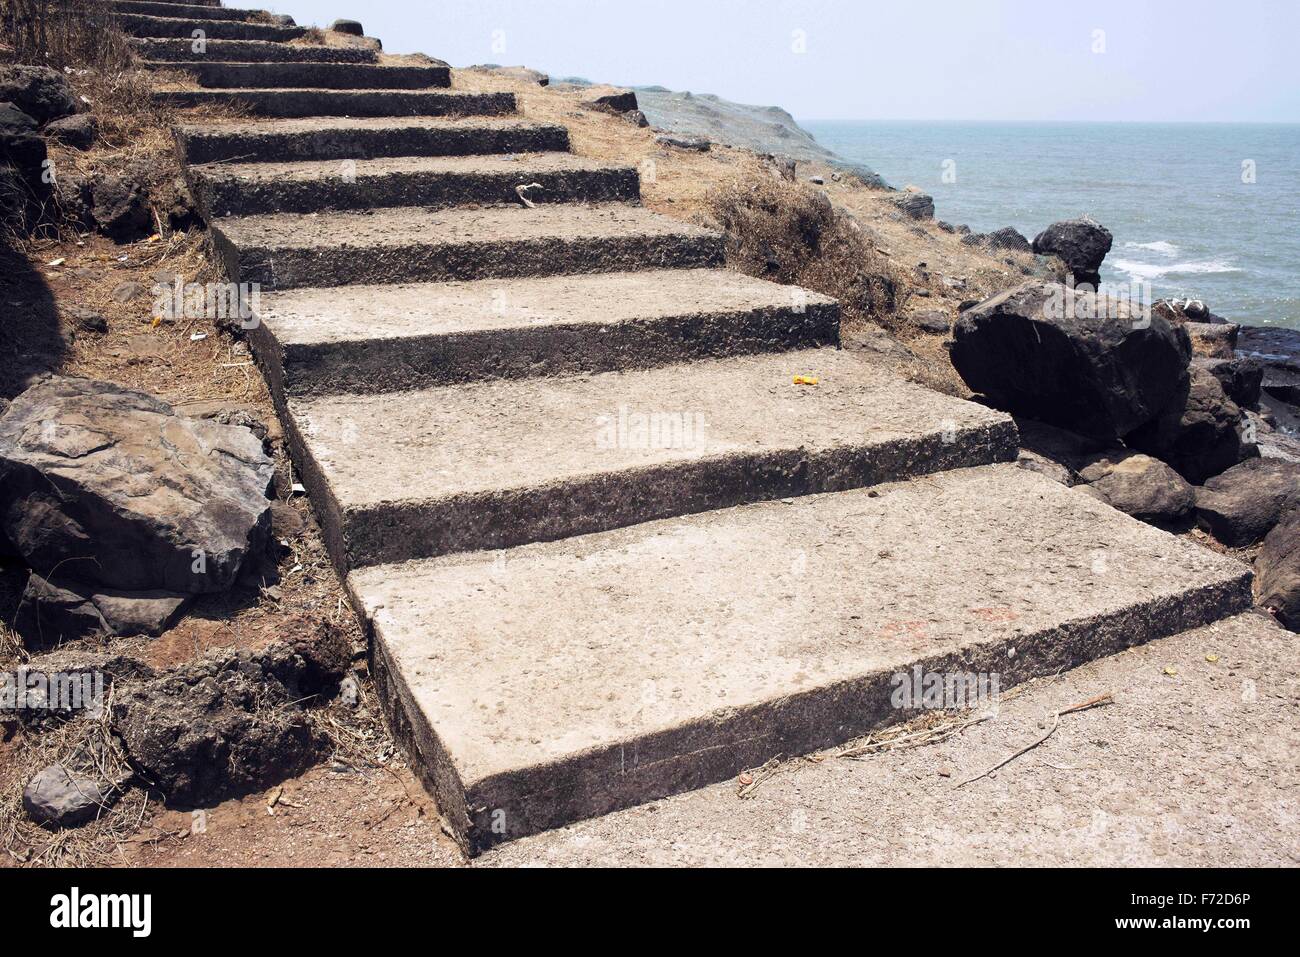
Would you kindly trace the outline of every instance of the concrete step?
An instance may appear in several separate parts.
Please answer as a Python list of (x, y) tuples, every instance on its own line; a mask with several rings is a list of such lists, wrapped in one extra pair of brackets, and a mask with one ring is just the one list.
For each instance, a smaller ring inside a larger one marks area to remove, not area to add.
[(254, 22), (147, 16), (129, 13), (119, 13), (116, 17), (117, 24), (127, 36), (154, 38), (177, 38), (192, 39), (198, 30), (209, 40), (257, 40), (286, 42), (306, 35), (307, 29), (299, 26), (290, 27)]
[(640, 201), (639, 178), (635, 167), (610, 165), (565, 152), (511, 156), (400, 157), (365, 160), (336, 160), (283, 163), (219, 164), (189, 167), (188, 175), (193, 194), (206, 218), (269, 213), (305, 213), (407, 206), (442, 208), (474, 204), (520, 204), (516, 186), (533, 186), (526, 194), (535, 203)]
[(723, 269), (645, 271), (471, 282), (349, 287), (344, 297), (338, 289), (305, 288), (261, 295), (258, 326), (249, 333), (256, 353), (278, 397), (403, 391), (497, 379), (516, 379), (651, 368), (672, 363), (828, 345), (838, 342), (839, 306), (831, 299), (793, 287), (770, 283)]
[(720, 234), (625, 204), (608, 204), (427, 211), (419, 208), (312, 214), (284, 214), (222, 219), (210, 224), (214, 244), (231, 277), (269, 290), (313, 286), (343, 286), (358, 283), (428, 282), (721, 265), (724, 253)]
[[(824, 348), (576, 377), (495, 381), (393, 394), (329, 396), (288, 402), (286, 418), (295, 460), (320, 514), (332, 555), (343, 569), (561, 538), (753, 501), (853, 488), (939, 470), (1015, 458), (1018, 434), (1008, 416), (907, 383), (841, 350)], [(794, 385), (796, 375), (816, 376), (817, 386)]]
[(193, 39), (133, 38), (131, 42), (140, 57), (155, 64), (165, 62), (192, 61), (201, 56), (209, 57), (213, 60), (246, 63), (291, 61), (371, 64), (376, 62), (377, 54), (374, 50), (284, 43), (262, 40), (207, 40), (204, 54), (195, 53)]
[(259, 21), (265, 16), (264, 11), (226, 8), (219, 5), (220, 0), (212, 0), (208, 3), (184, 2), (180, 0), (112, 0), (111, 7), (119, 14), (202, 20)]
[(321, 117), (394, 117), (501, 116), (516, 113), (515, 94), (395, 90), (327, 90), (309, 89), (176, 90), (155, 92), (156, 101), (174, 108), (232, 107), (246, 110), (257, 116), (285, 118)]
[(445, 88), (450, 86), (450, 68), (443, 66), (389, 66), (373, 64), (321, 62), (276, 62), (242, 63), (191, 60), (185, 61), (146, 63), (146, 67), (179, 71), (193, 77), (200, 86), (211, 88), (248, 88), (261, 89), (284, 88), (308, 88), (343, 90), (387, 90)]
[(569, 136), (566, 127), (508, 119), (486, 118), (310, 118), (228, 122), (215, 125), (181, 125), (176, 138), (183, 160), (194, 165), (215, 162), (285, 162), (299, 160), (367, 159), (404, 156), (451, 156), (569, 151)]
[(917, 675), (997, 677), (1000, 689), (1231, 616), (1251, 606), (1250, 571), (1239, 562), (1131, 519), (1079, 492), (1012, 464), (956, 471), (868, 490), (752, 505), (523, 548), (364, 569), (349, 575), (349, 588), (373, 630), (373, 663), (385, 705), (452, 829), (471, 850), (725, 780), (776, 757), (793, 758), (921, 714), (895, 697)]

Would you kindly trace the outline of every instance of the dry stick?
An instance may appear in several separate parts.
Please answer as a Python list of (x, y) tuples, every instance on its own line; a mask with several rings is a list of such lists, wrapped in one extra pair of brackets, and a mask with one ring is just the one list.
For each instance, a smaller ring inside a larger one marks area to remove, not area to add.
[(1051, 737), (1059, 726), (1059, 721), (1061, 716), (1086, 710), (1096, 707), (1114, 703), (1111, 693), (1105, 693), (1081, 703), (1055, 712), (1052, 727), (1040, 738), (981, 773), (965, 780), (955, 786), (959, 788), (988, 776), (1019, 757), (1038, 747)]

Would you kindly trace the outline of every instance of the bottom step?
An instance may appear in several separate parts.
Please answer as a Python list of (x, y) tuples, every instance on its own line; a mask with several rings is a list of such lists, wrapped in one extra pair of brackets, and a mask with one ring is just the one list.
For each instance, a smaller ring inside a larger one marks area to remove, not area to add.
[(1216, 620), (1250, 607), (1250, 571), (1239, 563), (1126, 517), (1089, 497), (1012, 465), (994, 465), (862, 490), (745, 506), (522, 548), (361, 569), (348, 577), (354, 600), (373, 629), (375, 669), (389, 712), (462, 844), (472, 850), (723, 780), (770, 759), (828, 747), (913, 714), (891, 707), (895, 675), (919, 665), (927, 672), (997, 674), (1001, 687)]

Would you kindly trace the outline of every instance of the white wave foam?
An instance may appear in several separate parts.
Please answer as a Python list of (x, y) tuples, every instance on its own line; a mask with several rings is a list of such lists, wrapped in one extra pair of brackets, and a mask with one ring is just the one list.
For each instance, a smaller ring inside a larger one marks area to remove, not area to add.
[(1114, 268), (1135, 278), (1149, 280), (1171, 276), (1186, 275), (1223, 275), (1240, 273), (1244, 271), (1228, 261), (1220, 260), (1166, 264), (1157, 264), (1126, 260), (1116, 260), (1113, 264)]
[(1170, 256), (1176, 255), (1179, 251), (1179, 247), (1172, 243), (1165, 241), (1155, 241), (1146, 243), (1128, 242), (1125, 243), (1125, 248), (1146, 250)]

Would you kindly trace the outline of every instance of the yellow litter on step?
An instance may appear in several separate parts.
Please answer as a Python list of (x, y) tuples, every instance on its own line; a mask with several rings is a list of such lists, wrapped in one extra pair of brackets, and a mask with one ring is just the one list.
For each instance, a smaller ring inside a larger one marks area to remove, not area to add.
[(793, 384), (798, 385), (819, 385), (819, 380), (817, 377), (801, 375), (795, 375), (793, 378)]

